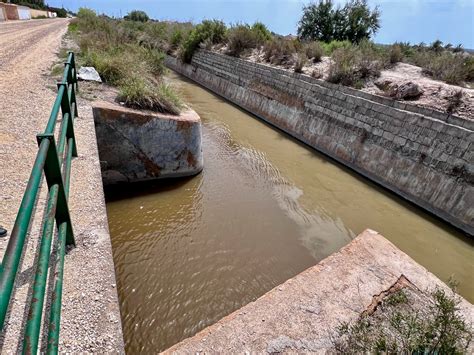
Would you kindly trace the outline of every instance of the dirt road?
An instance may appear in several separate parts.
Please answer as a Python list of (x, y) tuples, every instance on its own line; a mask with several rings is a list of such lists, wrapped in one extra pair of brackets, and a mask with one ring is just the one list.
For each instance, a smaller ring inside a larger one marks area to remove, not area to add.
[[(62, 304), (60, 342), (60, 352), (123, 352), (123, 344), (113, 265), (93, 119), (90, 104), (79, 98), (78, 107), (80, 116), (74, 123), (79, 156), (73, 161), (69, 204), (77, 246), (66, 255)], [(0, 22), (0, 224), (11, 232), (37, 151), (36, 134), (44, 132), (56, 94), (56, 80), (50, 76), (52, 65), (58, 61), (57, 54), (61, 45), (61, 40), (67, 30), (68, 19)], [(16, 281), (13, 298), (6, 321), (4, 331), (0, 333), (0, 353), (12, 353), (21, 352), (23, 334), (28, 310), (25, 306), (31, 295), (34, 271), (33, 262), (37, 254), (43, 212), (47, 194), (47, 185), (43, 182), (19, 271)], [(0, 258), (2, 258), (8, 242), (9, 236), (0, 239)], [(47, 333), (43, 330), (41, 336), (43, 350)]]

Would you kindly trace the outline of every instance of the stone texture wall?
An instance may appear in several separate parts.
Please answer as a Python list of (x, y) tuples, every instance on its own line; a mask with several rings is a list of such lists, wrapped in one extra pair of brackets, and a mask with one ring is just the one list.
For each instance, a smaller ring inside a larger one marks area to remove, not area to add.
[(454, 116), (377, 96), (291, 72), (219, 54), (201, 50), (195, 54), (191, 64), (187, 65), (172, 57), (165, 58), (167, 66), (186, 76), (318, 150), (449, 222), (472, 236), (474, 232), (474, 122)]
[(201, 142), (201, 122), (199, 116), (192, 110), (185, 111), (179, 116), (149, 113), (124, 108), (115, 104), (100, 101), (93, 104), (93, 110), (103, 181), (105, 185), (109, 184), (150, 180), (154, 179), (195, 175), (203, 169), (203, 160)]

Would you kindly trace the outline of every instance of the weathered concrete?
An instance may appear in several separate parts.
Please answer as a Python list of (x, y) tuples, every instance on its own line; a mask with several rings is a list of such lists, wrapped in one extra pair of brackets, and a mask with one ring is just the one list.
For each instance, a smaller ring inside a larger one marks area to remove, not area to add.
[[(414, 287), (422, 291), (431, 291), (438, 287), (449, 292), (445, 284), (402, 252), (377, 232), (370, 230), (366, 230), (338, 252), (270, 291), (255, 301), (241, 308), (208, 328), (168, 349), (165, 353), (187, 353), (216, 352), (220, 353), (307, 352), (325, 352), (333, 347), (331, 339), (340, 323), (352, 321), (372, 306), (377, 297), (397, 283), (399, 279), (407, 280), (402, 287)], [(461, 298), (460, 309), (468, 324), (474, 324), (474, 306)]]
[(201, 143), (201, 122), (199, 116), (192, 110), (188, 109), (178, 116), (133, 110), (103, 101), (93, 103), (93, 110), (104, 184), (141, 181), (154, 179), (195, 175), (203, 169), (203, 159)]
[(454, 116), (392, 100), (287, 71), (207, 51), (201, 50), (194, 55), (191, 65), (184, 64), (175, 58), (167, 56), (166, 61), (167, 66), (186, 76), (318, 150), (449, 222), (469, 234), (474, 236), (474, 122)]

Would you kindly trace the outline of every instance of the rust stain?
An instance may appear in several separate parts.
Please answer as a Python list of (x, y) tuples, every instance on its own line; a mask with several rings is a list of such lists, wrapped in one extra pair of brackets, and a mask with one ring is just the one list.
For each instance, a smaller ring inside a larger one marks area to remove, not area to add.
[(187, 152), (186, 159), (188, 164), (193, 167), (196, 167), (197, 162), (195, 157), (188, 149)]
[(154, 162), (144, 154), (143, 153), (139, 153), (138, 152), (137, 157), (144, 165), (146, 171), (148, 175), (153, 177), (157, 177), (160, 175), (162, 168)]

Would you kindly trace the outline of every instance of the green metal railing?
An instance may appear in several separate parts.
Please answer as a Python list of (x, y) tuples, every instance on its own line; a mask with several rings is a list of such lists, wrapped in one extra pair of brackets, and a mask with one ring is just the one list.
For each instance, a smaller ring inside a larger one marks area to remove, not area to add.
[[(58, 229), (56, 257), (53, 285), (49, 318), (44, 317), (44, 325), (47, 326), (48, 336), (47, 352), (52, 355), (58, 352), (64, 260), (67, 245), (74, 245), (74, 236), (68, 206), (68, 196), (70, 180), (71, 161), (73, 157), (77, 156), (75, 139), (73, 127), (73, 121), (77, 114), (76, 98), (77, 82), (74, 53), (69, 52), (66, 63), (62, 80), (58, 85), (58, 93), (44, 133), (37, 135), (39, 149), (32, 170), (0, 268), (0, 329), (4, 330), (4, 325), (26, 239), (44, 171), (48, 188), (48, 200), (44, 217), (41, 239), (39, 243), (39, 251), (32, 289), (32, 295), (29, 301), (29, 311), (23, 341), (23, 353), (30, 354), (37, 354), (38, 348), (45, 296), (55, 223)], [(59, 130), (58, 145), (56, 145), (54, 133), (60, 109), (62, 116), (61, 125)]]

